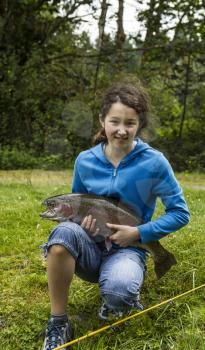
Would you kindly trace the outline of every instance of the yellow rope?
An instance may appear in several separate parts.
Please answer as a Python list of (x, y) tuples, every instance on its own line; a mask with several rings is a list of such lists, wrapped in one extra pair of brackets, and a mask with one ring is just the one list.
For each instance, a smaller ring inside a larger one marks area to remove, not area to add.
[(100, 333), (111, 328), (129, 320), (135, 317), (138, 317), (165, 304), (173, 301), (179, 298), (195, 291), (204, 287), (205, 287), (205, 284), (202, 284), (202, 285), (187, 291), (172, 298), (166, 300), (162, 302), (140, 312), (138, 312), (126, 317), (115, 322), (110, 325), (107, 325), (101, 328), (94, 331), (90, 332), (85, 335), (75, 339), (56, 348), (53, 350), (59, 350), (65, 348), (83, 340), (89, 337), (91, 337)]

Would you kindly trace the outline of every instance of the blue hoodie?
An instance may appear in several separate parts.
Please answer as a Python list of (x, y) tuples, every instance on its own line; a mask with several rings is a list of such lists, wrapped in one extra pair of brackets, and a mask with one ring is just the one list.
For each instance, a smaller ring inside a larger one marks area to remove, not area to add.
[[(189, 212), (180, 187), (175, 177), (172, 169), (168, 161), (161, 152), (154, 149), (144, 142), (138, 137), (134, 149), (122, 159), (116, 168), (105, 156), (103, 150), (104, 142), (98, 145), (80, 153), (75, 161), (72, 188), (72, 193), (87, 193), (100, 195), (109, 197), (114, 197), (129, 205), (144, 222), (138, 228), (142, 243), (158, 240), (170, 233), (175, 231), (186, 225), (189, 221)], [(153, 221), (151, 221), (156, 205), (156, 201), (159, 196), (165, 208), (165, 214)], [(144, 252), (140, 249), (133, 247), (128, 248), (139, 251), (144, 257)]]

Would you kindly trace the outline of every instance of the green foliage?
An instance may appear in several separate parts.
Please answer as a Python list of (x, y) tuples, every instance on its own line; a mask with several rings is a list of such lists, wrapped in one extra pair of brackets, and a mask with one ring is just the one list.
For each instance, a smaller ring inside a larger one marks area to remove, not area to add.
[(19, 151), (15, 148), (9, 149), (10, 148), (5, 148), (0, 150), (0, 168), (3, 169), (18, 169), (31, 168), (35, 168), (37, 165), (37, 159), (31, 155), (24, 151)]
[(73, 163), (71, 159), (68, 155), (56, 154), (45, 155), (41, 157), (34, 156), (30, 150), (19, 150), (16, 148), (11, 148), (5, 147), (0, 150), (0, 169), (10, 170), (13, 169), (32, 169), (37, 168), (48, 169), (64, 169), (67, 167), (72, 167)]
[[(44, 338), (38, 336), (45, 328), (49, 312), (49, 302), (46, 272), (46, 263), (39, 248), (46, 240), (55, 223), (42, 220), (39, 215), (43, 209), (41, 205), (42, 200), (49, 196), (70, 191), (72, 172), (68, 171), (56, 172), (31, 170), (23, 171), (0, 171), (1, 216), (0, 239), (1, 282), (0, 317), (0, 342), (4, 350), (40, 349)], [(130, 320), (120, 326), (90, 338), (83, 340), (73, 348), (84, 350), (90, 349), (105, 350), (160, 350), (204, 350), (204, 320), (205, 316), (204, 297), (204, 290), (201, 289), (139, 317)], [(148, 271), (141, 293), (141, 300), (145, 309), (199, 285), (204, 283), (204, 249), (205, 239), (203, 230), (205, 215), (205, 207), (204, 174), (176, 174), (184, 189), (185, 196), (191, 213), (191, 223), (179, 232), (170, 235), (163, 239), (163, 245), (175, 254), (178, 264), (165, 276), (160, 281), (156, 280), (151, 259), (148, 259)], [(79, 337), (91, 331), (104, 326), (97, 318), (98, 309), (101, 303), (98, 286), (81, 280), (75, 276), (70, 292), (68, 307), (68, 312), (75, 329), (75, 337)], [(156, 216), (163, 212), (162, 205), (158, 202)]]
[[(205, 129), (205, 100), (204, 69), (205, 29), (203, 11), (203, 2), (195, 1), (175, 1), (165, 2), (160, 0), (150, 1), (145, 9), (137, 13), (138, 21), (145, 30), (145, 35), (127, 36), (120, 53), (116, 46), (115, 33), (104, 35), (101, 51), (90, 40), (87, 32), (77, 34), (76, 29), (81, 27), (83, 19), (78, 16), (76, 11), (80, 6), (86, 10), (95, 11), (95, 2), (91, 0), (59, 1), (23, 0), (25, 1), (3, 1), (0, 8), (0, 144), (2, 157), (1, 168), (39, 167), (48, 162), (50, 167), (56, 166), (62, 167), (73, 161), (79, 152), (91, 146), (92, 137), (99, 127), (98, 118), (99, 108), (104, 90), (114, 81), (118, 81), (124, 77), (142, 80), (151, 95), (153, 107), (151, 118), (156, 121), (156, 137), (151, 139), (152, 145), (164, 151), (176, 170), (205, 170), (204, 151)], [(5, 149), (9, 149), (10, 155), (6, 155)]]

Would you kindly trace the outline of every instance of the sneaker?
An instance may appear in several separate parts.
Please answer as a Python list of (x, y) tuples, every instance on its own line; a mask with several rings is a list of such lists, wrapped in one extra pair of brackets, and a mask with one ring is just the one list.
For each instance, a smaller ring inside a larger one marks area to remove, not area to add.
[[(51, 350), (68, 342), (73, 338), (73, 331), (70, 323), (67, 318), (67, 320), (61, 319), (57, 319), (57, 320), (53, 317), (51, 317), (48, 322), (46, 330), (44, 342), (41, 350)], [(65, 350), (67, 349), (66, 347)]]
[(123, 316), (123, 312), (114, 310), (109, 308), (105, 303), (103, 303), (100, 308), (99, 311), (98, 315), (101, 320), (115, 319), (119, 318)]
[(132, 308), (125, 310), (123, 311), (125, 312), (119, 311), (117, 311), (108, 307), (105, 303), (102, 303), (101, 307), (100, 307), (98, 315), (101, 320), (109, 320), (116, 319), (121, 317), (124, 315), (129, 315), (132, 311), (133, 308), (138, 309), (142, 311), (144, 309), (142, 305), (139, 301), (140, 300), (136, 300), (131, 306)]

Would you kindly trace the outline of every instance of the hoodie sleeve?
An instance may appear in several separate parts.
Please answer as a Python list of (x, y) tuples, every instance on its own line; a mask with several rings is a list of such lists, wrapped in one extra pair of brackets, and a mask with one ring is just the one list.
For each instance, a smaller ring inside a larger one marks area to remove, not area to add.
[(190, 215), (181, 189), (175, 177), (172, 169), (169, 163), (163, 155), (159, 155), (157, 170), (153, 175), (152, 196), (160, 198), (165, 208), (165, 214), (161, 216), (157, 219), (144, 224), (138, 226), (141, 238), (141, 243), (146, 243), (152, 241), (158, 240), (163, 237), (170, 233), (180, 229), (188, 223)]
[(72, 193), (86, 193), (88, 192), (83, 184), (80, 176), (79, 165), (79, 158), (77, 158), (74, 165), (74, 168), (72, 182)]

